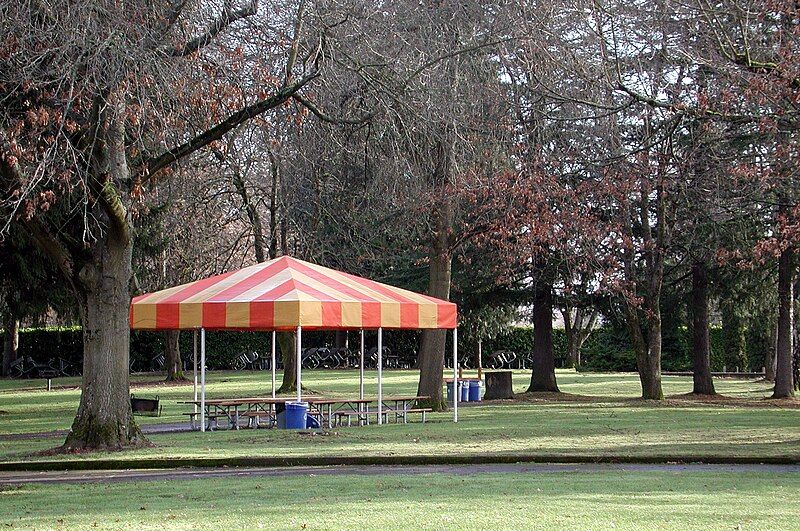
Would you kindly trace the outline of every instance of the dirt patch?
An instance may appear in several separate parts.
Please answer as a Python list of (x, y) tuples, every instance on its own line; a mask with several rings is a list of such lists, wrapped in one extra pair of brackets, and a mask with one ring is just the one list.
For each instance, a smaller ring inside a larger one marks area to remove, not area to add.
[(784, 398), (780, 399), (764, 398), (758, 398), (754, 399), (734, 397), (723, 395), (699, 395), (691, 393), (685, 394), (673, 395), (666, 398), (665, 402), (681, 404), (694, 404), (728, 406), (760, 408), (800, 409), (800, 401), (796, 398)]
[(626, 401), (628, 399), (616, 397), (601, 397), (559, 392), (526, 392), (515, 395), (515, 401), (528, 402), (534, 403), (541, 402), (597, 403), (620, 402)]
[(636, 407), (692, 407), (703, 406), (790, 409), (800, 409), (800, 399), (796, 398), (773, 399), (769, 398), (742, 398), (723, 395), (698, 395), (690, 393), (669, 396), (660, 401), (631, 397), (588, 396), (568, 393), (537, 392), (535, 393), (523, 393), (517, 394), (514, 400), (504, 400), (486, 401), (487, 404), (544, 403), (618, 404)]
[(167, 381), (163, 379), (159, 379), (159, 380), (140, 382), (131, 383), (130, 389), (143, 388), (173, 387), (180, 386), (190, 386), (194, 383), (190, 380), (183, 380)]

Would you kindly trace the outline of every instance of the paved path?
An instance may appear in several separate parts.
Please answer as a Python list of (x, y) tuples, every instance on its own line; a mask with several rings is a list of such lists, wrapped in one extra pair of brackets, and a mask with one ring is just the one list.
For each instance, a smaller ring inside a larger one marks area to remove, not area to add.
[(308, 475), (411, 475), (441, 473), (460, 475), (481, 475), (489, 473), (526, 473), (535, 474), (573, 472), (582, 473), (602, 473), (612, 471), (639, 472), (667, 472), (674, 473), (697, 472), (720, 472), (739, 473), (746, 472), (791, 473), (800, 474), (800, 465), (766, 465), (654, 464), (650, 465), (634, 464), (496, 464), (492, 465), (437, 465), (415, 466), (355, 466), (309, 467), (239, 468), (186, 468), (163, 470), (76, 471), (48, 472), (0, 472), (0, 486), (28, 484), (81, 483), (99, 483), (177, 480), (213, 478), (286, 477)]

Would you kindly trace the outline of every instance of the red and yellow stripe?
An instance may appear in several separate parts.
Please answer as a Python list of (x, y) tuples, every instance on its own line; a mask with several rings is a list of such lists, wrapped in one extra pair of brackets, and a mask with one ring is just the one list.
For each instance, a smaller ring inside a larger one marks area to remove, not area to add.
[(131, 329), (157, 330), (206, 328), (212, 330), (292, 330), (298, 326), (309, 329), (368, 329), (380, 327), (398, 329), (451, 329), (456, 327), (457, 309), (453, 303), (284, 256), (261, 264), (133, 298), (130, 312)]

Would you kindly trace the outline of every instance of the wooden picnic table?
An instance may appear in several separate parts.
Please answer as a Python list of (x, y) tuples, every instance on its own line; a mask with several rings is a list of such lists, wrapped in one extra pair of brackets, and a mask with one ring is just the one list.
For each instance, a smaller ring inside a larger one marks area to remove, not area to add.
[[(212, 430), (218, 417), (224, 417), (228, 422), (230, 429), (239, 429), (239, 420), (241, 416), (256, 418), (255, 427), (259, 416), (266, 416), (272, 425), (277, 421), (276, 405), (297, 400), (290, 397), (250, 397), (248, 398), (205, 399), (205, 413), (209, 424), (208, 429)], [(369, 411), (369, 404), (377, 402), (377, 398), (318, 397), (314, 396), (303, 396), (302, 401), (309, 403), (310, 410), (314, 410), (322, 422), (327, 423), (328, 428), (332, 428), (335, 415), (342, 410), (357, 415), (360, 422), (368, 415), (377, 413), (377, 410)], [(382, 403), (385, 414), (394, 413), (396, 422), (402, 418), (405, 422), (409, 403), (429, 398), (428, 396), (402, 395), (396, 396), (384, 397)], [(177, 403), (195, 405), (203, 408), (203, 402), (199, 400), (190, 400)], [(193, 426), (196, 414), (189, 413)]]

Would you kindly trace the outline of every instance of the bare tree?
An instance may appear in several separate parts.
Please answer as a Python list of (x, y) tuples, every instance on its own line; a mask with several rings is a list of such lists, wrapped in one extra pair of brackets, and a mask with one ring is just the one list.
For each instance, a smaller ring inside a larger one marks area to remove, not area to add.
[(276, 10), (284, 18), (265, 25), (256, 1), (188, 4), (164, 1), (121, 4), (113, 2), (47, 5), (36, 2), (8, 3), (1, 8), (11, 46), (3, 51), (0, 67), (0, 175), (7, 194), (4, 203), (6, 220), (20, 219), (35, 240), (61, 270), (78, 303), (84, 330), (84, 365), (81, 403), (64, 449), (118, 448), (144, 439), (132, 417), (128, 397), (128, 305), (130, 300), (131, 256), (135, 234), (131, 225), (141, 193), (169, 175), (170, 166), (216, 141), (240, 125), (284, 103), (319, 75), (323, 46), (321, 39), (304, 39), (292, 30), (305, 19), (304, 2), (286, 4)]

